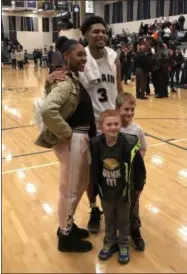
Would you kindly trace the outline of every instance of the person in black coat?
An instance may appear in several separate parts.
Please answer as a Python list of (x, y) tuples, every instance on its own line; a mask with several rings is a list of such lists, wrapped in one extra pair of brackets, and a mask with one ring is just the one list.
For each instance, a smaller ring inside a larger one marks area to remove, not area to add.
[(135, 64), (136, 82), (136, 95), (138, 99), (147, 99), (147, 97), (145, 97), (145, 93), (147, 84), (148, 74), (150, 70), (149, 63), (149, 58), (146, 53), (146, 48), (143, 44), (141, 47), (140, 45), (139, 51), (136, 56), (135, 59)]

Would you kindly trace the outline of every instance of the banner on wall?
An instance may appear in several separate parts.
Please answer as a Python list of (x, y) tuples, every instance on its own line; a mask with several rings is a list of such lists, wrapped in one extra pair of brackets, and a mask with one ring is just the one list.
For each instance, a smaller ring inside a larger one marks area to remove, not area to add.
[(85, 13), (88, 14), (94, 14), (94, 1), (85, 1)]

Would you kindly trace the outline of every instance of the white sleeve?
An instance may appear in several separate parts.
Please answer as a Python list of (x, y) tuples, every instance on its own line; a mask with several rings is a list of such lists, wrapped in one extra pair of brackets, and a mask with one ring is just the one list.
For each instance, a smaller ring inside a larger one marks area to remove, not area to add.
[(144, 132), (143, 131), (141, 127), (139, 133), (140, 145), (140, 149), (146, 150), (147, 148), (147, 144)]

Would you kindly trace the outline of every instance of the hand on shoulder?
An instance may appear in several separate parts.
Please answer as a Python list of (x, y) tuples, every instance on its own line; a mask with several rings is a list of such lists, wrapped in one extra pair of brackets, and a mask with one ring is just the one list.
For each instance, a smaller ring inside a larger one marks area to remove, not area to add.
[(63, 71), (55, 71), (50, 74), (48, 76), (46, 80), (49, 84), (52, 84), (56, 81), (63, 81), (67, 79), (66, 73)]

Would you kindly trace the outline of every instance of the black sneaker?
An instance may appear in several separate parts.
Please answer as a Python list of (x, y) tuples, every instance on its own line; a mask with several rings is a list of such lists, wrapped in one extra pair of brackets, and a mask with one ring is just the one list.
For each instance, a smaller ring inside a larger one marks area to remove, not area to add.
[(145, 96), (138, 96), (137, 99), (143, 100), (147, 100), (149, 98)]
[[(89, 237), (89, 232), (85, 229), (80, 228), (74, 223), (73, 223), (71, 232), (75, 235), (74, 236), (78, 238), (79, 239), (84, 239), (88, 237)], [(58, 238), (60, 234), (60, 228), (58, 228), (57, 233)]]
[(164, 98), (164, 96), (160, 95), (155, 95), (155, 98)]
[(94, 207), (94, 209), (93, 207), (90, 213), (90, 217), (87, 227), (89, 232), (95, 234), (93, 233), (98, 233), (100, 228), (100, 224), (101, 216), (103, 213), (98, 207)]
[(79, 252), (79, 253), (91, 251), (93, 247), (91, 242), (82, 240), (77, 238), (71, 231), (69, 235), (63, 235), (60, 233), (59, 232), (58, 246), (58, 250), (61, 252)]
[(119, 250), (119, 248), (117, 244), (112, 245), (108, 244), (104, 244), (104, 245), (98, 256), (101, 260), (106, 260), (110, 258), (113, 254)]
[(142, 237), (139, 229), (135, 229), (137, 230), (131, 231), (131, 237), (135, 246), (135, 248), (139, 251), (144, 251), (145, 247), (145, 243)]

